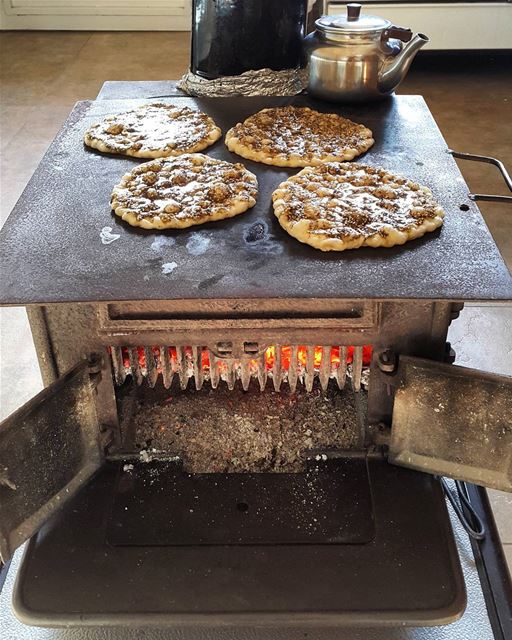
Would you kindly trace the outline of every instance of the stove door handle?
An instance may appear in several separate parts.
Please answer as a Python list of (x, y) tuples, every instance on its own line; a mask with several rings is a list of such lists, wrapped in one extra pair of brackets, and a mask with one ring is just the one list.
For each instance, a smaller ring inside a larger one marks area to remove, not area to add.
[[(455, 158), (491, 164), (497, 167), (501, 173), (506, 184), (509, 190), (512, 192), (512, 179), (505, 166), (499, 159), (491, 157), (454, 151), (455, 150), (448, 149), (448, 153), (452, 155)], [(512, 196), (492, 194), (476, 194), (470, 193), (469, 198), (474, 201), (482, 201), (503, 202), (512, 204)]]

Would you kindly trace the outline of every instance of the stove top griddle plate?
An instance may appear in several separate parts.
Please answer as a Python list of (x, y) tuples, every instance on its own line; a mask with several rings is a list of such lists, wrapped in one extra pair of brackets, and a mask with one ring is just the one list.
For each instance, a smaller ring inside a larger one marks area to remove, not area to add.
[[(390, 298), (411, 298), (481, 300), (512, 299), (512, 280), (476, 205), (468, 199), (468, 189), (423, 99), (418, 96), (397, 96), (379, 104), (351, 107), (317, 102), (303, 95), (293, 98), (236, 98), (222, 99), (164, 98), (158, 100), (204, 109), (224, 131), (263, 107), (288, 104), (309, 105), (322, 111), (335, 111), (372, 128), (376, 143), (359, 161), (397, 171), (430, 188), (447, 213), (443, 228), (400, 247), (322, 253), (289, 237), (280, 227), (271, 209), (271, 194), (281, 181), (298, 171), (268, 166), (244, 160), (228, 151), (222, 139), (206, 151), (211, 156), (245, 164), (259, 179), (260, 191), (257, 206), (238, 217), (185, 230), (156, 233), (130, 227), (111, 213), (109, 201), (113, 185), (140, 160), (101, 154), (85, 147), (82, 141), (85, 129), (93, 122), (106, 115), (136, 107), (150, 100), (117, 100), (78, 103), (42, 161), (0, 234), (2, 249), (0, 266), (3, 276), (0, 303), (24, 305), (34, 303), (249, 297)], [(105, 226), (120, 237), (109, 244), (103, 244), (100, 235)], [(460, 205), (468, 205), (469, 211), (461, 211)]]

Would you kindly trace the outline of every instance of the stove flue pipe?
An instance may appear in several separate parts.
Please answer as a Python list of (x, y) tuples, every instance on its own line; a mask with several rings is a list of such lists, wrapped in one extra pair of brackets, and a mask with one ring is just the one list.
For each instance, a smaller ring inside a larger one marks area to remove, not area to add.
[(216, 96), (243, 95), (295, 95), (305, 87), (305, 73), (301, 70), (302, 60), (302, 40), (310, 25), (324, 9), (325, 0), (193, 0), (191, 56), (190, 71), (181, 79), (179, 87), (191, 95)]

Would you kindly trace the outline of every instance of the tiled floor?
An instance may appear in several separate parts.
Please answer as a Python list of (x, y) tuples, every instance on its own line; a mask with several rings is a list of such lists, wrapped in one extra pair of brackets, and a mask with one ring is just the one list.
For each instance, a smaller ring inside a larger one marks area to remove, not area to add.
[[(178, 78), (187, 67), (189, 35), (185, 33), (106, 33), (13, 32), (0, 34), (0, 121), (1, 179), (0, 225), (5, 220), (48, 145), (76, 100), (94, 98), (105, 80), (157, 80)], [(418, 59), (399, 92), (424, 95), (449, 145), (455, 149), (498, 156), (512, 169), (512, 75), (510, 61), (469, 58), (462, 64), (453, 59), (426, 62)], [(5, 417), (42, 387), (24, 309), (8, 309), (1, 312), (0, 415)], [(481, 206), (487, 222), (508, 264), (512, 268), (512, 216), (506, 205), (488, 203)], [(461, 167), (472, 190), (482, 192), (506, 192), (496, 170), (491, 166), (462, 163)], [(512, 568), (512, 496), (492, 491), (491, 498), (509, 563)], [(512, 331), (503, 337), (503, 348), (492, 358), (481, 352), (480, 367), (512, 373)], [(468, 310), (459, 327), (466, 339), (462, 344), (469, 345), (469, 322), (487, 324), (497, 318), (500, 328), (510, 326), (502, 314), (493, 315)]]

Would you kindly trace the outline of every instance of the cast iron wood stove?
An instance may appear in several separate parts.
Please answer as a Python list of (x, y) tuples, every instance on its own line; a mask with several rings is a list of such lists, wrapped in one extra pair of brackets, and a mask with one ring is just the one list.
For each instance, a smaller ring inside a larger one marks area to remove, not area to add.
[[(43, 160), (2, 231), (2, 304), (26, 305), (46, 389), (2, 424), (0, 432), (0, 547), (3, 560), (30, 537), (16, 586), (15, 607), (22, 620), (36, 625), (149, 624), (443, 624), (461, 615), (465, 601), (463, 580), (438, 474), (512, 490), (512, 380), (456, 366), (445, 336), (465, 301), (506, 302), (512, 299), (511, 277), (422, 98), (401, 95), (379, 104), (340, 110), (375, 131), (376, 144), (363, 160), (399, 172), (430, 186), (447, 213), (443, 229), (401, 247), (324, 254), (297, 242), (282, 232), (270, 210), (270, 193), (291, 171), (243, 161), (259, 178), (260, 194), (255, 208), (239, 217), (195, 229), (157, 235), (122, 225), (109, 214), (110, 189), (137, 160), (98, 154), (83, 147), (82, 133), (97, 117), (139, 104), (141, 100), (79, 102)], [(300, 98), (193, 99), (178, 97), (169, 101), (195, 105), (212, 115), (224, 131), (264, 106), (292, 103), (338, 112), (340, 108)], [(253, 458), (245, 474), (243, 456), (254, 449), (230, 450), (230, 424), (260, 443), (263, 437), (268, 455)], [(225, 457), (207, 456), (220, 432), (226, 439)], [(238, 161), (220, 141), (207, 152), (215, 157)], [(198, 461), (185, 434), (190, 427), (204, 456)], [(316, 438), (329, 419), (332, 441)], [(282, 453), (291, 438), (293, 456)], [(101, 233), (107, 224), (118, 238)]]

